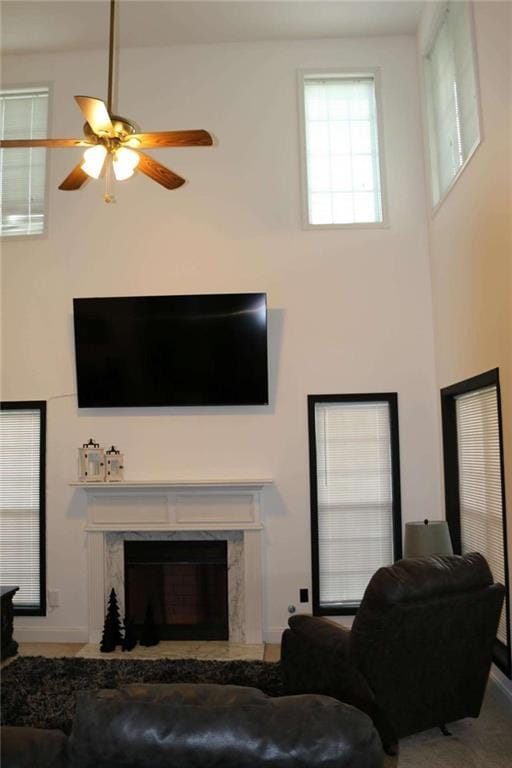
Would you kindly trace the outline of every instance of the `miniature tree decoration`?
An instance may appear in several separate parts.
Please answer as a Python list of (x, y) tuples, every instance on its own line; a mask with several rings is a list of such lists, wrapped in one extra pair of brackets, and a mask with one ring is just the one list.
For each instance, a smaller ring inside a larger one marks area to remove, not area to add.
[(140, 645), (145, 646), (152, 646), (158, 644), (159, 640), (156, 626), (155, 624), (153, 611), (151, 603), (149, 601), (146, 608), (145, 618), (140, 640)]
[(137, 643), (137, 640), (135, 630), (135, 622), (133, 617), (129, 618), (129, 619), (125, 617), (124, 630), (124, 637), (122, 643), (122, 651), (129, 651), (133, 649)]
[(115, 590), (112, 588), (110, 593), (107, 612), (105, 619), (102, 638), (100, 648), (100, 652), (113, 652), (117, 646), (122, 644), (121, 626), (119, 616), (119, 610)]

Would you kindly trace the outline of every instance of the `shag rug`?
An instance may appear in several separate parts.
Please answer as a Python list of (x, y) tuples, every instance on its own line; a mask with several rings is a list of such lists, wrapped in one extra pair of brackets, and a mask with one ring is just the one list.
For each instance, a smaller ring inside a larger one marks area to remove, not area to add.
[(272, 696), (282, 695), (279, 663), (252, 661), (159, 660), (145, 661), (141, 660), (125, 661), (70, 658), (20, 657), (3, 669), (1, 682), (2, 694), (1, 722), (5, 725), (23, 725), (44, 728), (58, 728), (69, 734), (75, 710), (75, 696), (77, 691), (119, 687), (132, 683), (206, 683), (229, 684), (255, 687)]

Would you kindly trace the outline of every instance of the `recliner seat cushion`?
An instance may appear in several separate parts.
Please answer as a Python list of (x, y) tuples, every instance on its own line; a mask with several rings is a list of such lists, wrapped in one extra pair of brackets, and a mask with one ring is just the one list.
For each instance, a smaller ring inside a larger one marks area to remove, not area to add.
[(164, 685), (133, 685), (120, 689), (84, 693), (80, 695), (69, 745), (69, 756), (74, 768), (148, 768), (255, 768), (266, 765), (275, 768), (349, 768), (381, 768), (382, 750), (379, 737), (369, 718), (359, 710), (325, 696), (307, 695), (273, 698), (254, 688), (214, 685), (168, 684)]

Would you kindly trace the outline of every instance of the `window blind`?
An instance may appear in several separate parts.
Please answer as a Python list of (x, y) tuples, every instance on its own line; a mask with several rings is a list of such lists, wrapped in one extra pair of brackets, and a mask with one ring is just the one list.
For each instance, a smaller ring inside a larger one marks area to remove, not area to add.
[[(0, 150), (0, 177), (1, 188), (0, 211), (1, 218), (0, 233), (5, 236), (40, 234), (44, 232), (46, 168), (46, 148), (11, 148)], [(48, 112), (48, 88), (38, 88), (29, 90), (0, 90), (0, 138), (5, 139), (18, 139), (45, 138), (47, 134)]]
[(371, 576), (378, 568), (393, 563), (393, 503), (390, 420), (389, 405), (385, 402), (325, 402), (316, 404), (315, 411), (317, 472), (319, 576), (320, 604), (325, 607), (332, 605), (358, 605)]
[(305, 127), (308, 212), (309, 224), (343, 224), (382, 221), (376, 99), (374, 77), (357, 78), (308, 76), (304, 81)]
[(40, 480), (41, 458), (41, 413), (39, 409), (0, 410), (0, 582), (5, 585), (17, 585), (19, 589), (12, 600), (16, 608), (39, 608), (41, 599), (40, 563)]
[[(487, 559), (495, 580), (506, 584), (503, 531), (502, 485), (497, 387), (490, 386), (455, 397), (458, 452), (461, 541), (463, 553), (478, 551)], [(503, 608), (498, 630), (498, 639), (507, 645), (506, 612)]]
[(452, 181), (479, 141), (479, 123), (476, 78), (474, 65), (469, 2), (449, 2), (446, 8), (432, 48), (426, 58), (426, 72), (429, 95), (428, 103), (432, 144), (434, 204), (438, 202), (450, 185)]

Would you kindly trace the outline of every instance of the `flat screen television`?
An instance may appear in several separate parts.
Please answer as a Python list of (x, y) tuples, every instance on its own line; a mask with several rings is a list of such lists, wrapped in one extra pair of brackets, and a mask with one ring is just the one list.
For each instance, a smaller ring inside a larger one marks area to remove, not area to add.
[(268, 403), (267, 324), (266, 293), (240, 293), (229, 294), (96, 298), (75, 298), (73, 302), (78, 404), (80, 408), (105, 407), (263, 405)]

